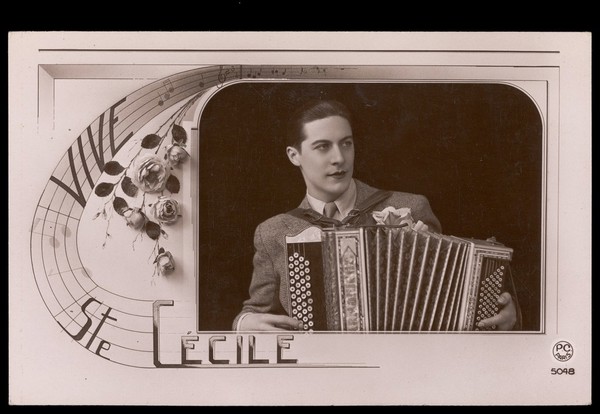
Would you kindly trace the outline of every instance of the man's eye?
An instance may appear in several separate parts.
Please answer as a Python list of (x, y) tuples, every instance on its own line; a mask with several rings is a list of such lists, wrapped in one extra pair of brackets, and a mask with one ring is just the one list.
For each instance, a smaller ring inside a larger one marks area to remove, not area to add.
[(329, 148), (328, 144), (320, 144), (316, 146), (315, 149), (320, 150), (327, 150)]
[(344, 147), (352, 147), (353, 145), (353, 141), (349, 140), (347, 142), (346, 140), (343, 144)]

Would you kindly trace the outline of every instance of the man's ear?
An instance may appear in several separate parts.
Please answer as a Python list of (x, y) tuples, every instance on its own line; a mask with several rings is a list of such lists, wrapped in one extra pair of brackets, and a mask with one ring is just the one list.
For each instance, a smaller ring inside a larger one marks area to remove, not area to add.
[(298, 157), (299, 153), (298, 149), (292, 146), (288, 146), (286, 149), (287, 155), (291, 163), (296, 166), (300, 166), (300, 162), (298, 161)]

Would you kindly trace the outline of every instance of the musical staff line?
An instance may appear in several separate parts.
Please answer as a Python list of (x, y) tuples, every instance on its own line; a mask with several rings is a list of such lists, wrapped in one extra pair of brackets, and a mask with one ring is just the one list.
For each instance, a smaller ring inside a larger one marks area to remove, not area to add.
[[(80, 200), (79, 201), (80, 197), (75, 197), (83, 193), (81, 187), (79, 184), (79, 175), (82, 170), (85, 170), (86, 166), (83, 160), (78, 168), (72, 167), (70, 171), (73, 178), (74, 178), (70, 185), (68, 187), (64, 182), (65, 178), (69, 172), (69, 169), (66, 169), (60, 178), (52, 180), (54, 176), (51, 177), (51, 180), (60, 186), (68, 192), (77, 200), (83, 205)], [(131, 121), (131, 123), (124, 126), (124, 121), (131, 117), (134, 113), (139, 112), (144, 106), (153, 101), (149, 101), (140, 106), (138, 110), (132, 112), (121, 119), (119, 125), (123, 128), (123, 132), (116, 135), (115, 142), (130, 130), (130, 128), (143, 118), (149, 113), (156, 109), (156, 107), (152, 106), (136, 118)], [(183, 90), (177, 94), (173, 95), (173, 98), (180, 95), (185, 95), (184, 97), (177, 101), (178, 102), (184, 99), (189, 96), (193, 96), (194, 92), (188, 92), (196, 89), (198, 87), (192, 87)], [(74, 160), (72, 153), (72, 149), (73, 145), (77, 144), (77, 142), (70, 147), (68, 152), (69, 156), (69, 165), (73, 167)], [(91, 153), (86, 156), (82, 155), (79, 157), (87, 162), (93, 155), (93, 153)], [(70, 188), (68, 188), (75, 183), (77, 194)], [(184, 83), (184, 85), (195, 84), (195, 81)], [(86, 190), (88, 197), (91, 192)], [(56, 168), (53, 173), (54, 174), (56, 172)], [(102, 171), (99, 172), (102, 174)]]
[[(138, 349), (120, 345), (110, 340), (105, 336), (100, 336), (98, 333), (94, 338), (100, 341), (105, 341), (111, 344), (111, 348), (113, 346), (120, 348), (136, 352), (152, 353), (155, 351), (152, 349), (148, 350), (144, 349)], [(83, 327), (74, 319), (79, 316), (86, 313), (80, 312), (73, 317), (69, 316), (72, 320), (62, 327), (58, 321), (61, 330), (67, 331), (68, 334), (67, 328), (74, 323), (80, 328)], [(88, 347), (84, 346), (82, 342), (87, 342), (85, 341), (74, 341), (84, 348), (88, 349)], [(144, 332), (142, 333), (152, 335), (152, 332)], [(107, 322), (104, 323), (107, 324)]]
[[(88, 275), (88, 281), (81, 278), (88, 273), (81, 260), (76, 234), (87, 201), (95, 185), (94, 181), (103, 173), (100, 163), (112, 159), (129, 138), (152, 118), (163, 112), (151, 94), (158, 89), (169, 94), (169, 108), (195, 93), (199, 97), (204, 90), (216, 86), (221, 82), (241, 77), (234, 66), (228, 66), (226, 77), (219, 77), (216, 69), (190, 71), (183, 76), (172, 76), (140, 89), (138, 94), (134, 93), (121, 100), (124, 105), (115, 104), (108, 110), (104, 112), (77, 137), (60, 161), (39, 199), (32, 227), (30, 251), (35, 282), (46, 307), (55, 318), (66, 317), (70, 319), (65, 327), (81, 326), (75, 318), (80, 318), (82, 313), (97, 323), (101, 320), (97, 315), (104, 305), (112, 312), (146, 320), (153, 318), (150, 305), (146, 315), (116, 309), (109, 305), (113, 296), (141, 304), (150, 304), (154, 301), (127, 297), (98, 286)], [(137, 320), (125, 318), (126, 324), (112, 323), (105, 318), (101, 322), (112, 329), (111, 333), (122, 331), (151, 336), (152, 332), (129, 328), (137, 324)], [(73, 316), (74, 306), (87, 296), (99, 303), (94, 312), (82, 311)], [(136, 352), (153, 352), (108, 342), (116, 347)], [(196, 100), (183, 103), (182, 108), (188, 110)], [(34, 250), (34, 237), (39, 237), (38, 250)], [(39, 223), (43, 223), (41, 232), (37, 231)], [(93, 336), (92, 339), (105, 340), (99, 336)], [(141, 343), (151, 343), (141, 337)], [(71, 173), (71, 182), (65, 181)], [(46, 236), (55, 241), (49, 243)], [(112, 361), (125, 366), (129, 364)], [(47, 302), (51, 298), (55, 303)], [(41, 281), (45, 276), (43, 287)], [(84, 138), (86, 131), (89, 137)], [(105, 116), (110, 111), (111, 116)], [(61, 223), (66, 217), (66, 223)], [(143, 321), (140, 326), (146, 326)], [(57, 235), (57, 231), (64, 236)]]
[[(218, 69), (211, 69), (204, 72), (196, 72), (197, 70), (191, 70), (196, 73), (176, 79), (175, 83), (185, 79), (194, 78), (181, 86), (197, 82), (199, 76), (200, 80), (199, 84), (201, 89), (207, 89), (218, 84)], [(159, 86), (149, 90), (133, 100), (128, 100), (125, 105), (120, 107), (119, 111), (114, 114), (117, 116), (123, 115), (129, 107), (136, 105), (141, 100), (150, 95), (156, 94), (162, 87)], [(211, 81), (214, 85), (206, 87), (206, 79), (211, 79), (208, 75), (205, 79), (204, 75), (209, 74), (214, 73), (214, 77)], [(141, 89), (152, 87), (160, 81), (156, 81)], [(108, 119), (101, 124), (108, 129), (109, 123)], [(91, 123), (96, 125), (100, 117), (98, 117)], [(154, 101), (154, 98), (149, 98), (145, 105), (150, 102)], [(99, 131), (93, 132), (93, 137), (97, 137)], [(88, 141), (83, 144), (85, 150), (85, 147), (90, 145)], [(128, 96), (135, 95), (135, 92)]]
[[(49, 211), (66, 217), (73, 220), (80, 221), (80, 217), (77, 217), (69, 215), (69, 214), (54, 210), (47, 206), (45, 206), (38, 204), (39, 209), (40, 208), (43, 208)], [(42, 219), (37, 219), (40, 220)]]

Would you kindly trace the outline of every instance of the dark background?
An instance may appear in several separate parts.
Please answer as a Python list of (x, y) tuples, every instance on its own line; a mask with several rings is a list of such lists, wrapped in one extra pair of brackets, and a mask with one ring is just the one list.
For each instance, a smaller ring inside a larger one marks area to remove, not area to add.
[(352, 113), (356, 150), (355, 177), (377, 188), (424, 194), (442, 224), (443, 234), (484, 239), (493, 236), (514, 250), (512, 269), (523, 318), (523, 330), (540, 330), (540, 283), (542, 184), (542, 125), (539, 113), (533, 102), (515, 87), (499, 84), (437, 83), (242, 83), (224, 88), (209, 101), (200, 119), (199, 192), (200, 221), (199, 226), (199, 330), (231, 330), (231, 324), (247, 296), (252, 273), (253, 235), (256, 226), (266, 218), (296, 208), (306, 193), (301, 173), (287, 159), (283, 134), (287, 118), (293, 109), (306, 100), (319, 97), (336, 99), (346, 104)]

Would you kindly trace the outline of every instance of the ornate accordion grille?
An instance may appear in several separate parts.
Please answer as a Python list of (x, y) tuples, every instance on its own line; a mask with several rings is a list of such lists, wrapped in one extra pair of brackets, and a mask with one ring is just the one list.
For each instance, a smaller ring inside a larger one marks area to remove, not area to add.
[(478, 330), (476, 325), (479, 320), (495, 315), (499, 309), (496, 301), (505, 287), (513, 250), (496, 243), (460, 238), (390, 226), (371, 226), (350, 229), (321, 231), (311, 228), (297, 236), (287, 238), (291, 316), (303, 321), (305, 330), (360, 331), (439, 331)]

